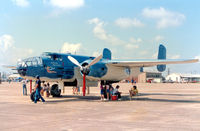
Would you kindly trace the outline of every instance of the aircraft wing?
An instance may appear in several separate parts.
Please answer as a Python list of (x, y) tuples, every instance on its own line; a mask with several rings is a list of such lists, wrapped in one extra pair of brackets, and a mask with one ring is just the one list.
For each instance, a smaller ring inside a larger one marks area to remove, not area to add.
[(8, 65), (2, 65), (2, 67), (7, 68), (14, 70), (16, 69), (16, 66)]
[(197, 59), (189, 59), (181, 60), (183, 59), (175, 60), (177, 59), (172, 59), (160, 60), (156, 59), (154, 60), (129, 60), (125, 61), (115, 60), (108, 61), (106, 65), (109, 65), (121, 67), (149, 67), (159, 65), (174, 64), (181, 64), (190, 63), (194, 63), (200, 61)]

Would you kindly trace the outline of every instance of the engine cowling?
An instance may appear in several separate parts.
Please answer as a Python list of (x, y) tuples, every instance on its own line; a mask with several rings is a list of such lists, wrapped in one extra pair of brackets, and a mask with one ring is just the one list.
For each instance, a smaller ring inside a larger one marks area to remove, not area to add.
[(105, 64), (100, 62), (93, 65), (88, 68), (84, 68), (88, 65), (89, 65), (90, 61), (86, 61), (84, 62), (82, 63), (84, 64), (81, 64), (83, 68), (81, 71), (82, 75), (83, 74), (85, 73), (88, 77), (89, 76), (100, 78), (104, 76), (107, 72), (107, 68)]

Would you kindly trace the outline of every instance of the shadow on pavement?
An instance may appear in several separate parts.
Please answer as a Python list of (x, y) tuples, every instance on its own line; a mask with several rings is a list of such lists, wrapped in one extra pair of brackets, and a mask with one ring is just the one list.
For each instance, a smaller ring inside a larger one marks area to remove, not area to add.
[[(184, 103), (200, 103), (200, 101), (196, 100), (182, 100), (178, 99), (180, 100), (166, 99), (160, 99), (144, 97), (144, 96), (155, 95), (163, 95), (180, 96), (199, 96), (199, 94), (172, 94), (156, 93), (140, 93), (140, 95), (136, 97), (133, 97), (130, 101), (130, 99), (129, 95), (126, 95), (122, 96), (122, 100), (120, 101), (106, 101), (109, 102), (115, 102), (132, 101), (143, 101), (160, 102), (167, 102)], [(100, 100), (100, 96), (81, 96), (67, 95), (65, 96), (64, 94), (64, 96), (52, 98), (48, 99), (50, 100), (46, 102), (49, 103), (54, 103), (76, 101), (80, 101), (95, 102), (99, 102), (97, 101), (101, 102)]]

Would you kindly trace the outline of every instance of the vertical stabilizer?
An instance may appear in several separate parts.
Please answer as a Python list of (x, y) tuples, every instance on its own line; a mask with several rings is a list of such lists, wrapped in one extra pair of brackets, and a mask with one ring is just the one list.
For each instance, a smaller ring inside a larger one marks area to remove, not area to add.
[(104, 48), (103, 53), (103, 59), (106, 59), (111, 60), (112, 55), (110, 50), (106, 48)]
[[(160, 44), (158, 54), (158, 59), (161, 60), (166, 59), (166, 49), (164, 45)], [(165, 71), (166, 67), (166, 65), (157, 65), (157, 70), (161, 72)]]

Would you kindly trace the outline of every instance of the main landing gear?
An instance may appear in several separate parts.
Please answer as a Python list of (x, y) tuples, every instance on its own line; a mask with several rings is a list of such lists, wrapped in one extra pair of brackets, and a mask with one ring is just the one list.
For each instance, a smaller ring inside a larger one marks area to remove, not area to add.
[(54, 86), (53, 84), (50, 90), (50, 94), (54, 97), (60, 97), (61, 95), (61, 89), (59, 89), (58, 84), (54, 84)]

